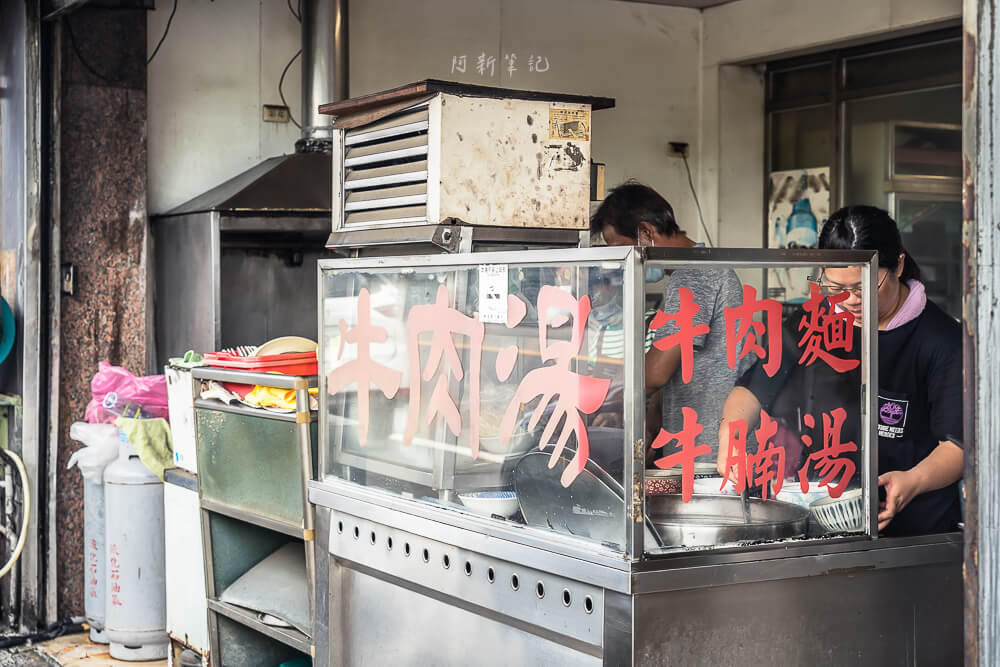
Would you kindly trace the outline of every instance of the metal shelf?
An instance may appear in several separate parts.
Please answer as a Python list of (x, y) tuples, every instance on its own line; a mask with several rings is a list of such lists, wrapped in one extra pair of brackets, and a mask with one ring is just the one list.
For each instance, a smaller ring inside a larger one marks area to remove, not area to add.
[(261, 385), (287, 389), (298, 389), (301, 382), (305, 381), (305, 388), (318, 388), (318, 376), (314, 375), (308, 376), (278, 374), (272, 373), (262, 373), (204, 366), (192, 369), (192, 376), (196, 379), (254, 385)]
[(263, 528), (284, 534), (297, 539), (303, 539), (303, 527), (299, 525), (225, 504), (217, 501), (203, 498), (201, 502), (202, 509)]
[[(196, 409), (203, 409), (245, 415), (246, 416), (297, 423), (296, 412), (281, 413), (269, 411), (264, 409), (251, 407), (240, 404), (236, 405), (225, 403), (216, 399), (199, 399), (195, 400), (194, 405)], [(318, 411), (310, 411), (310, 423), (316, 421), (318, 416)]]
[(301, 652), (311, 656), (313, 650), (312, 641), (310, 637), (293, 628), (285, 628), (268, 625), (258, 620), (255, 614), (242, 608), (217, 600), (209, 599), (207, 603), (209, 610), (222, 615)]
[[(311, 656), (311, 638), (298, 630), (272, 627), (258, 620), (255, 613), (218, 600), (217, 586), (224, 589), (262, 558), (291, 540), (303, 543), (310, 617), (314, 615), (315, 559), (313, 536), (314, 510), (308, 501), (306, 485), (313, 475), (315, 429), (318, 415), (317, 411), (280, 413), (215, 400), (195, 400), (197, 450), (199, 461), (199, 492), (210, 640), (213, 655), (223, 656), (232, 647), (234, 627), (247, 628), (246, 641), (263, 643), (259, 648), (286, 646)], [(192, 370), (192, 379), (269, 386), (295, 390), (297, 406), (308, 406), (307, 390), (317, 386), (319, 377), (271, 374), (203, 367)], [(266, 650), (252, 658), (255, 664), (270, 664)], [(249, 655), (237, 658), (237, 662), (252, 659)]]

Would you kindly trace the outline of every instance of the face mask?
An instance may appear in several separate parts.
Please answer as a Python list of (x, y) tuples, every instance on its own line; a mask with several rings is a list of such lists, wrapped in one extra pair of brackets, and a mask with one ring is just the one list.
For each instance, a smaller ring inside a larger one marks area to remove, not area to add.
[(590, 313), (590, 319), (596, 324), (600, 326), (605, 326), (615, 324), (620, 320), (622, 314), (620, 305), (616, 303), (612, 302), (596, 308), (593, 308)]
[(664, 269), (652, 267), (647, 267), (645, 270), (645, 283), (653, 283), (658, 282), (664, 279), (665, 275)]

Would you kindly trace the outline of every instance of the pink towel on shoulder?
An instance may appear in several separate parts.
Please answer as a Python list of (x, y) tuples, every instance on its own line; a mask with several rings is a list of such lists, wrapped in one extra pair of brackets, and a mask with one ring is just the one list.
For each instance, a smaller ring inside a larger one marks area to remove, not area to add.
[(927, 301), (925, 289), (923, 283), (917, 280), (910, 280), (906, 283), (909, 289), (909, 293), (903, 304), (886, 327), (886, 331), (892, 330), (901, 326), (911, 321), (921, 314), (926, 306)]

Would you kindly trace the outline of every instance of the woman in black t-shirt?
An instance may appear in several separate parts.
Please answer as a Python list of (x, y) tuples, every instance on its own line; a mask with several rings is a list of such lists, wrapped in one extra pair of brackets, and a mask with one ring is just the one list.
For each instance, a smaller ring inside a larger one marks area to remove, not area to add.
[[(962, 440), (962, 346), (960, 325), (926, 297), (918, 266), (903, 248), (897, 226), (887, 212), (872, 206), (854, 206), (839, 210), (830, 217), (820, 234), (820, 249), (868, 249), (878, 251), (877, 311), (878, 315), (878, 483), (885, 493), (878, 515), (879, 530), (888, 535), (907, 535), (951, 531), (961, 519), (958, 486), (963, 471), (964, 454), (956, 442)], [(841, 402), (836, 387), (859, 386), (856, 371), (832, 379), (797, 365), (796, 355), (782, 354), (782, 368), (772, 378), (763, 373), (760, 362), (744, 375), (728, 398), (723, 410), (718, 466), (722, 475), (727, 472), (728, 422), (744, 419), (750, 426), (758, 421), (761, 408), (780, 421), (782, 413)], [(829, 296), (848, 294), (838, 307), (853, 314), (859, 326), (862, 318), (861, 267), (825, 269), (820, 279), (821, 289)], [(807, 401), (817, 401), (819, 405), (800, 406)]]

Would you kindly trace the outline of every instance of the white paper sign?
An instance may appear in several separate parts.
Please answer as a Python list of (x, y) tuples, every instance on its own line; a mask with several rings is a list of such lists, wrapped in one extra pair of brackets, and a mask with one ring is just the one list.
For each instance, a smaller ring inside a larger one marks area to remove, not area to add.
[(507, 323), (508, 272), (508, 265), (479, 265), (479, 320), (488, 323)]

